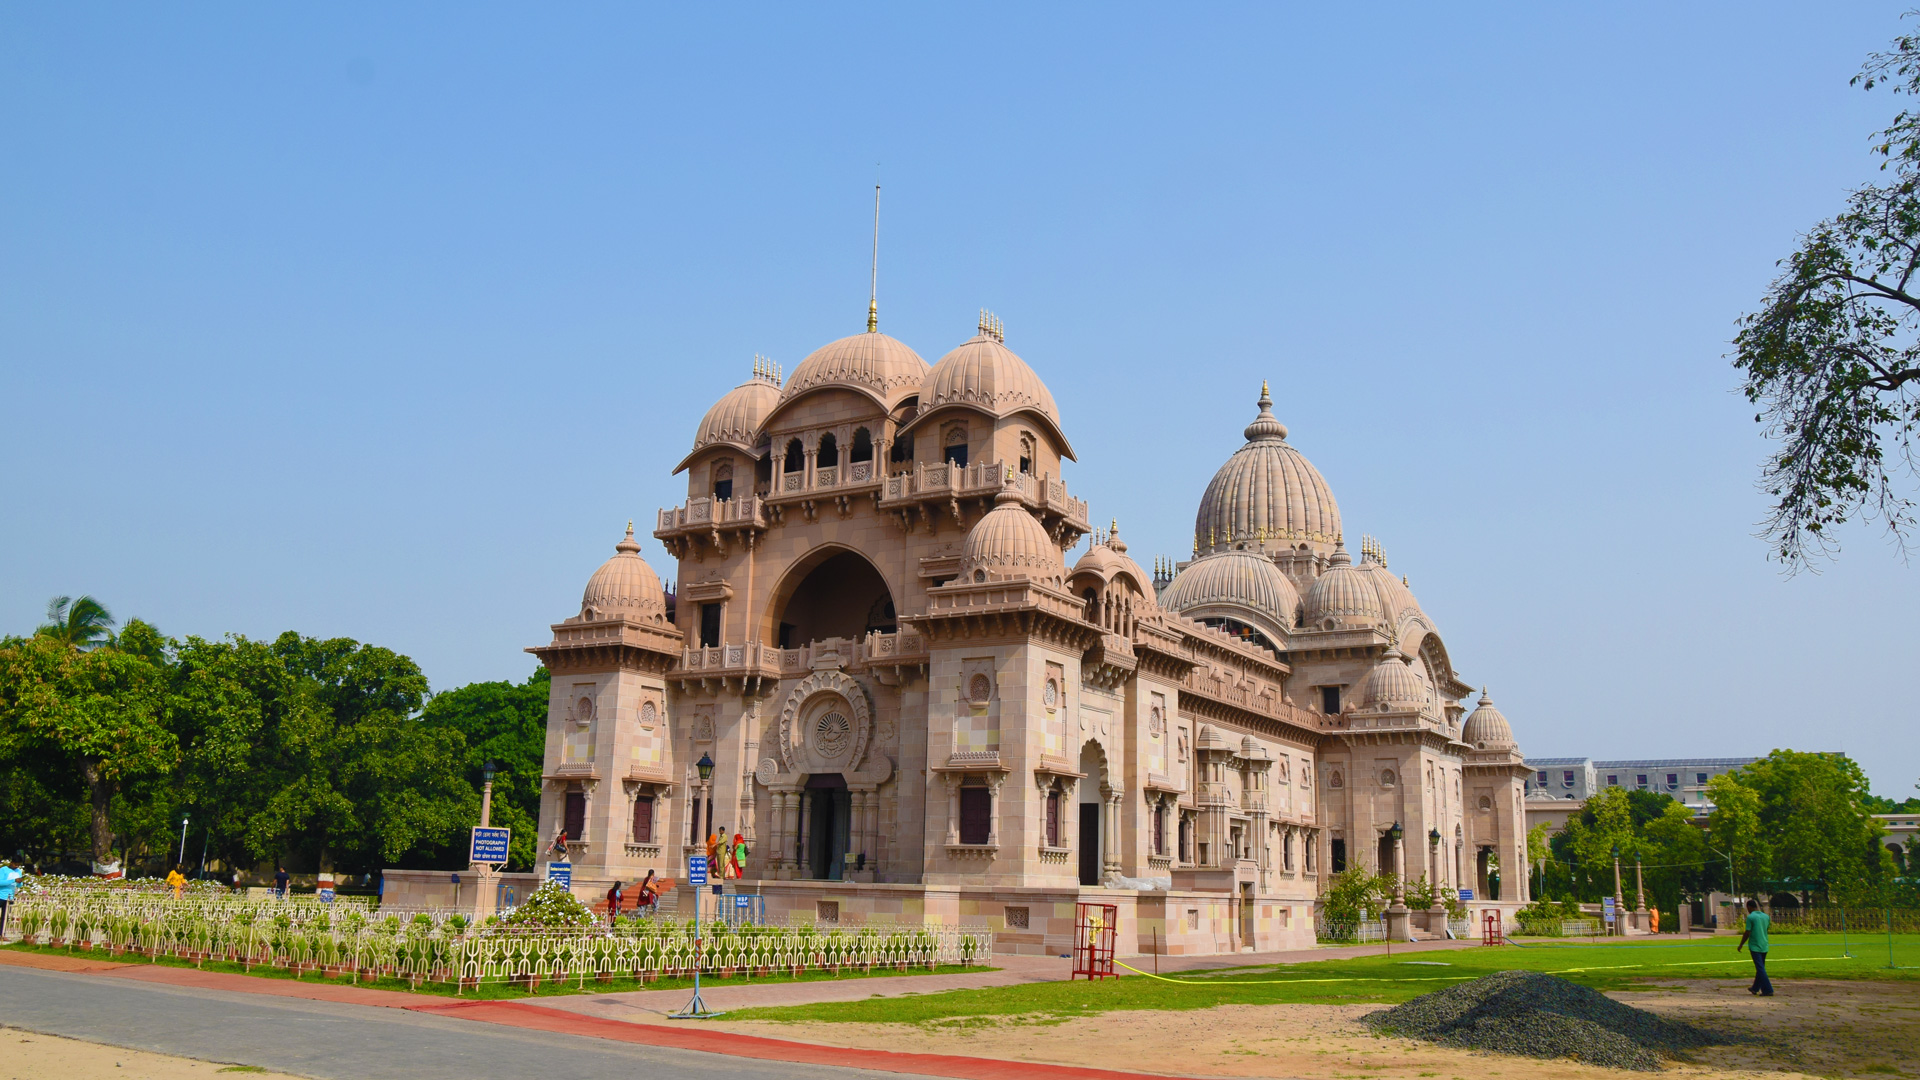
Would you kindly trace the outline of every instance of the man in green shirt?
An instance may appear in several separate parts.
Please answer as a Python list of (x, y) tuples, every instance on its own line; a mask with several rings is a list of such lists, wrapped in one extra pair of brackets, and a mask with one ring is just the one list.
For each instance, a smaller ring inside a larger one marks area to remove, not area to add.
[(1762, 996), (1773, 996), (1774, 991), (1766, 972), (1766, 957), (1769, 950), (1768, 930), (1770, 926), (1770, 917), (1759, 909), (1757, 901), (1749, 899), (1746, 905), (1748, 912), (1745, 918), (1745, 928), (1736, 947), (1736, 952), (1743, 946), (1747, 947), (1755, 968), (1755, 978), (1749, 989), (1750, 993)]

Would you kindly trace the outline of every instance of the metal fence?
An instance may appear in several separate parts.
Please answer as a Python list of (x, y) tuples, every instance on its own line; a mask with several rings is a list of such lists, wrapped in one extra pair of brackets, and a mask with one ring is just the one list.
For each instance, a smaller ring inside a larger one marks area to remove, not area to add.
[(1777, 907), (1771, 912), (1771, 933), (1837, 933), (1845, 931), (1864, 933), (1920, 933), (1920, 910), (1876, 908), (1856, 909), (1824, 908), (1784, 909)]

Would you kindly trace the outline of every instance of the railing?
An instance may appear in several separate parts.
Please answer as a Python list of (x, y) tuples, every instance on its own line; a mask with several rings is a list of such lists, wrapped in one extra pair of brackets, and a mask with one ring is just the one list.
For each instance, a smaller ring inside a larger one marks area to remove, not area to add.
[(693, 498), (680, 507), (659, 510), (657, 533), (690, 527), (746, 525), (765, 528), (764, 499), (754, 495), (745, 495), (731, 499), (719, 499), (712, 497)]
[(1875, 908), (1842, 909), (1838, 908), (1817, 908), (1793, 910), (1776, 907), (1771, 915), (1770, 933), (1824, 932), (1901, 933), (1920, 932), (1920, 910)]
[(1362, 944), (1386, 941), (1386, 926), (1384, 913), (1376, 917), (1366, 917), (1356, 920), (1339, 920), (1327, 918), (1323, 912), (1316, 918), (1316, 936), (1318, 941), (1325, 943)]
[(460, 915), (419, 913), (408, 920), (271, 901), (169, 901), (163, 905), (102, 903), (90, 898), (42, 894), (17, 900), (8, 927), (14, 939), (34, 944), (200, 962), (212, 961), (325, 974), (355, 980), (384, 978), (467, 987), (514, 982), (536, 989), (541, 983), (655, 979), (703, 973), (755, 975), (850, 968), (864, 971), (981, 963), (993, 954), (993, 930), (984, 927), (874, 925), (841, 929), (810, 925), (705, 924), (697, 948), (693, 922), (656, 918), (622, 918), (616, 928), (597, 925), (568, 929), (473, 926)]
[(681, 674), (751, 672), (776, 672), (784, 676), (811, 672), (816, 658), (833, 653), (846, 665), (923, 662), (928, 654), (924, 635), (910, 631), (890, 632), (874, 631), (857, 640), (841, 638), (826, 639), (791, 649), (780, 649), (755, 642), (684, 649)]
[(1055, 479), (1042, 480), (1030, 474), (1016, 471), (996, 461), (957, 466), (951, 463), (932, 465), (920, 462), (913, 471), (886, 477), (881, 503), (905, 500), (922, 496), (971, 496), (996, 493), (1005, 486), (1017, 491), (1028, 501), (1035, 501), (1073, 522), (1083, 524), (1088, 520), (1088, 502), (1070, 495), (1065, 482)]

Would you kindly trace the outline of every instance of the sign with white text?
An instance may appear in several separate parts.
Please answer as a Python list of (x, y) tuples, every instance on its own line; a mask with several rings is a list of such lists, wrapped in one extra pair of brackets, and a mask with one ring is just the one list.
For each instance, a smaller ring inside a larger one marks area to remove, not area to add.
[(472, 831), (469, 862), (474, 863), (502, 865), (507, 862), (510, 844), (510, 829), (502, 827), (475, 827)]
[(708, 864), (705, 856), (690, 856), (689, 861), (688, 884), (694, 887), (705, 886), (708, 881)]
[(547, 880), (560, 883), (564, 887), (571, 888), (571, 862), (556, 862), (548, 864), (547, 871)]

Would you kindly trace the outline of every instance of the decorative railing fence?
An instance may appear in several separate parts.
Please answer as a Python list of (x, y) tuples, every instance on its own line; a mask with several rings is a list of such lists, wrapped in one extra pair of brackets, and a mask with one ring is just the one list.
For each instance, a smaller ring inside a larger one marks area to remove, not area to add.
[(753, 977), (816, 970), (903, 970), (983, 963), (994, 951), (990, 928), (874, 925), (861, 927), (703, 924), (697, 943), (693, 922), (661, 919), (623, 920), (620, 926), (559, 929), (467, 924), (460, 916), (419, 914), (407, 921), (297, 901), (182, 900), (96, 896), (26, 896), (16, 903), (8, 934), (29, 943), (147, 957), (271, 967), (358, 980), (386, 978), (467, 988), (486, 983), (520, 984), (532, 989), (550, 983), (691, 976), (696, 966), (707, 975)]

